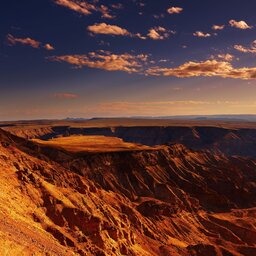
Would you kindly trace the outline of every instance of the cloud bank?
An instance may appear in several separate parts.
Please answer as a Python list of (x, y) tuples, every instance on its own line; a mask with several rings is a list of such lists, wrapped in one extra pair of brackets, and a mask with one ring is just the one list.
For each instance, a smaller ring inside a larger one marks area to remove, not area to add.
[(148, 75), (176, 77), (181, 78), (198, 77), (202, 76), (207, 77), (214, 77), (231, 78), (247, 80), (250, 79), (256, 79), (256, 67), (249, 68), (245, 67), (241, 68), (234, 68), (230, 62), (224, 61), (211, 60), (207, 60), (202, 62), (196, 62), (190, 61), (183, 64), (175, 68), (171, 68), (153, 67), (145, 71)]
[(114, 54), (110, 52), (104, 51), (98, 52), (91, 52), (86, 55), (73, 55), (55, 56), (48, 58), (50, 61), (65, 62), (82, 69), (83, 65), (90, 68), (95, 68), (110, 71), (124, 71), (130, 73), (138, 73), (142, 71), (143, 63), (147, 63), (148, 56), (143, 54), (137, 55), (133, 55), (128, 53), (120, 54)]

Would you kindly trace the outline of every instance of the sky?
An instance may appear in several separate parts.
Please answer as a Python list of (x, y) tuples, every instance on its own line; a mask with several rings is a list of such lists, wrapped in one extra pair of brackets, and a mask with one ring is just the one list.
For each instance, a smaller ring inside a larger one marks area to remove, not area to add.
[(1, 3), (0, 16), (0, 120), (50, 119), (72, 117), (76, 118), (105, 117), (146, 116), (198, 115), (225, 114), (256, 114), (256, 34), (255, 0), (169, 0), (119, 0), (115, 1), (91, 0), (25, 0), (8, 0)]

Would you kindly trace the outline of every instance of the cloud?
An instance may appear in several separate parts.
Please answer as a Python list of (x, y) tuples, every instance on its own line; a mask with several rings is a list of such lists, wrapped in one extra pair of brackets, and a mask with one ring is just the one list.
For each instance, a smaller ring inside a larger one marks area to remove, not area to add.
[(136, 37), (140, 39), (145, 40), (147, 39), (147, 37), (140, 34), (141, 33), (137, 33), (131, 36)]
[(180, 14), (183, 10), (183, 8), (179, 7), (171, 7), (167, 9), (167, 12), (170, 14)]
[(234, 58), (234, 55), (227, 53), (226, 54), (222, 54), (212, 55), (210, 57), (211, 60), (217, 60), (215, 59), (223, 60), (228, 62), (232, 62)]
[(57, 93), (53, 95), (55, 98), (64, 99), (74, 99), (79, 97), (79, 96), (78, 94), (70, 93)]
[[(230, 109), (236, 110), (237, 108), (246, 107), (243, 102), (233, 101), (223, 101), (187, 100), (179, 100), (175, 101), (169, 100), (171, 101), (139, 101), (135, 102), (125, 101), (111, 102), (101, 103), (88, 109), (92, 114), (99, 116), (103, 115), (106, 116), (118, 116), (122, 115), (131, 116), (145, 115), (152, 116), (170, 115), (197, 114), (199, 113), (204, 114), (216, 114), (216, 110), (223, 113), (223, 109), (230, 111)], [(245, 103), (249, 105), (248, 107), (255, 107), (255, 103)]]
[(110, 6), (114, 9), (123, 9), (124, 8), (123, 4), (119, 3), (115, 4), (113, 4)]
[(218, 54), (217, 56), (218, 58), (229, 62), (233, 60), (234, 58), (234, 56), (230, 54)]
[(54, 47), (48, 43), (43, 46), (42, 45), (42, 43), (33, 39), (28, 37), (26, 38), (17, 38), (10, 34), (8, 34), (6, 38), (7, 39), (7, 43), (11, 46), (13, 46), (17, 44), (27, 45), (32, 47), (38, 49), (42, 47), (45, 49), (48, 50), (54, 50)]
[(199, 37), (204, 38), (211, 37), (211, 34), (202, 32), (201, 31), (197, 31), (194, 33), (192, 34), (196, 37)]
[(48, 43), (44, 45), (44, 48), (49, 51), (55, 50), (55, 48), (50, 44)]
[[(84, 15), (88, 15), (92, 14), (93, 11), (97, 12), (101, 12), (103, 18), (113, 18), (114, 16), (110, 14), (110, 11), (108, 7), (104, 5), (100, 5), (99, 7), (94, 4), (88, 3), (88, 1), (74, 0), (53, 0), (56, 4), (67, 8), (71, 10), (79, 13)], [(98, 1), (94, 1), (95, 3)]]
[(111, 19), (115, 18), (115, 16), (111, 14), (110, 15), (110, 11), (108, 7), (104, 5), (101, 5), (97, 10), (102, 13), (102, 18)]
[(156, 19), (164, 18), (166, 16), (163, 14), (155, 14), (152, 16)]
[(234, 45), (234, 48), (239, 51), (245, 53), (256, 53), (256, 40), (252, 42), (250, 47), (245, 47), (241, 45)]
[(240, 21), (230, 20), (229, 23), (231, 27), (233, 27), (244, 30), (246, 29), (250, 29), (254, 27), (253, 26), (249, 26), (245, 21)]
[(55, 56), (48, 58), (50, 61), (65, 62), (82, 69), (83, 65), (90, 68), (96, 68), (111, 71), (124, 71), (130, 73), (138, 73), (142, 72), (143, 68), (143, 64), (147, 63), (148, 55), (141, 54), (139, 55), (132, 55), (127, 53), (121, 54), (113, 54), (110, 52), (102, 50), (98, 52), (91, 52), (86, 55), (73, 55)]
[(217, 57), (226, 61), (212, 59), (199, 62), (190, 61), (174, 68), (154, 66), (148, 68), (149, 65), (156, 62), (149, 61), (149, 55), (144, 54), (134, 55), (128, 53), (120, 54), (114, 54), (108, 51), (101, 50), (98, 52), (91, 52), (86, 55), (74, 55), (54, 56), (47, 58), (51, 61), (70, 63), (73, 66), (80, 68), (84, 67), (95, 68), (111, 71), (122, 71), (130, 73), (136, 73), (155, 76), (168, 76), (181, 78), (198, 77), (202, 76), (207, 77), (216, 77), (240, 79), (247, 80), (252, 79), (256, 79), (256, 67), (250, 67), (234, 68), (230, 62), (233, 56), (229, 54), (219, 54)]
[(111, 25), (104, 23), (99, 23), (87, 27), (88, 31), (89, 31), (95, 34), (100, 34), (117, 35), (126, 36), (130, 36), (132, 35), (129, 31), (125, 29), (115, 25)]
[(148, 38), (155, 40), (162, 40), (168, 38), (171, 34), (175, 34), (175, 32), (174, 31), (170, 31), (162, 27), (155, 27), (150, 29), (147, 35), (147, 37), (142, 35), (139, 33), (134, 34), (130, 32), (126, 29), (120, 27), (116, 25), (111, 25), (104, 23), (100, 23), (92, 25), (91, 25), (87, 27), (87, 30), (94, 34), (114, 35), (123, 36), (127, 36), (132, 37), (139, 38), (144, 40)]
[(212, 28), (214, 30), (223, 30), (225, 27), (225, 25), (213, 25)]
[(115, 102), (103, 103), (99, 104), (89, 111), (93, 112), (113, 115), (119, 115), (120, 117), (120, 113), (127, 115), (148, 115), (152, 116), (153, 115), (157, 115), (163, 113), (167, 114), (179, 111), (190, 110), (196, 108), (202, 108), (210, 104), (206, 101), (182, 100), (180, 101), (164, 101), (134, 102), (129, 102), (125, 101)]
[(58, 5), (63, 6), (72, 10), (78, 12), (82, 14), (87, 15), (91, 14), (92, 9), (93, 10), (96, 10), (95, 6), (86, 2), (79, 1), (75, 0), (54, 0), (54, 2)]
[(160, 63), (164, 63), (170, 61), (167, 59), (160, 59), (159, 61)]
[(30, 46), (34, 48), (40, 48), (41, 43), (40, 42), (28, 37), (26, 38), (17, 38), (10, 34), (7, 35), (7, 40), (8, 44), (12, 46), (17, 44), (17, 43)]
[(150, 75), (163, 76), (169, 76), (182, 78), (195, 77), (203, 76), (208, 77), (213, 77), (232, 78), (248, 80), (249, 79), (256, 79), (256, 67), (248, 68), (247, 67), (241, 68), (234, 68), (228, 61), (207, 60), (203, 62), (195, 62), (191, 61), (187, 62), (182, 65), (175, 68), (171, 68), (153, 67), (146, 70), (146, 74)]
[(155, 27), (150, 29), (148, 34), (146, 35), (150, 38), (154, 40), (163, 40), (169, 38), (169, 37), (171, 34), (175, 34), (175, 32), (174, 31), (170, 31), (164, 28), (159, 26), (160, 27)]

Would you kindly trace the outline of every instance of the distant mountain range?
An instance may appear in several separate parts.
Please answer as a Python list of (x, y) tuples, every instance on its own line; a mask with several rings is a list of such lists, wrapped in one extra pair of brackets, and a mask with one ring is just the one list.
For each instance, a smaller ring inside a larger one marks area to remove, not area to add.
[(101, 117), (85, 118), (81, 117), (77, 118), (69, 117), (62, 119), (48, 119), (28, 120), (6, 121), (4, 121), (0, 122), (0, 127), (8, 126), (19, 123), (20, 124), (22, 123), (27, 124), (31, 122), (36, 122), (37, 124), (42, 123), (42, 124), (49, 123), (56, 121), (69, 121), (76, 122), (102, 120), (115, 120), (126, 119), (130, 120), (133, 119), (140, 120), (138, 119), (153, 120), (182, 120), (201, 121), (205, 121), (209, 120), (216, 121), (235, 121), (252, 122), (256, 122), (256, 115), (252, 114), (240, 114), (238, 115), (188, 115), (166, 116), (139, 116), (121, 117), (123, 116), (117, 117)]
[[(90, 120), (110, 119), (118, 119), (122, 118), (129, 119), (164, 119), (183, 120), (211, 120), (230, 121), (252, 121), (252, 122), (256, 121), (256, 115), (242, 114), (238, 114), (240, 115), (189, 115), (169, 116), (140, 116), (122, 117), (118, 117), (114, 118), (110, 117), (109, 118), (103, 117), (99, 117), (91, 118)], [(87, 120), (89, 119), (77, 118), (67, 118), (66, 120)]]

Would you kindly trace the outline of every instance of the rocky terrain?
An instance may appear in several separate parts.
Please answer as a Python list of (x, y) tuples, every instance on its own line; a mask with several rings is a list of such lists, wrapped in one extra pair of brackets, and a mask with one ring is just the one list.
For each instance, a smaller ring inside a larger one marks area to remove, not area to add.
[(195, 151), (180, 144), (167, 145), (158, 149), (144, 150), (129, 150), (117, 152), (73, 152), (44, 145), (18, 137), (0, 129), (0, 179), (1, 183), (0, 200), (0, 255), (95, 255), (99, 256), (118, 255), (131, 255), (154, 256), (158, 255), (205, 256), (249, 256), (256, 255), (256, 160), (239, 156), (226, 156), (222, 153), (213, 153), (209, 150)]
[(45, 140), (58, 137), (76, 135), (98, 136), (100, 135), (120, 138), (126, 142), (137, 143), (150, 146), (161, 145), (182, 144), (187, 147), (196, 150), (211, 150), (213, 153), (220, 152), (230, 156), (235, 155), (252, 157), (256, 157), (256, 128), (243, 128), (237, 125), (233, 127), (227, 122), (226, 127), (214, 126), (137, 126), (139, 127), (132, 126), (122, 127), (124, 126), (104, 127), (84, 127), (62, 126), (23, 126), (12, 126), (4, 128), (8, 131), (18, 136), (29, 139), (37, 138)]

